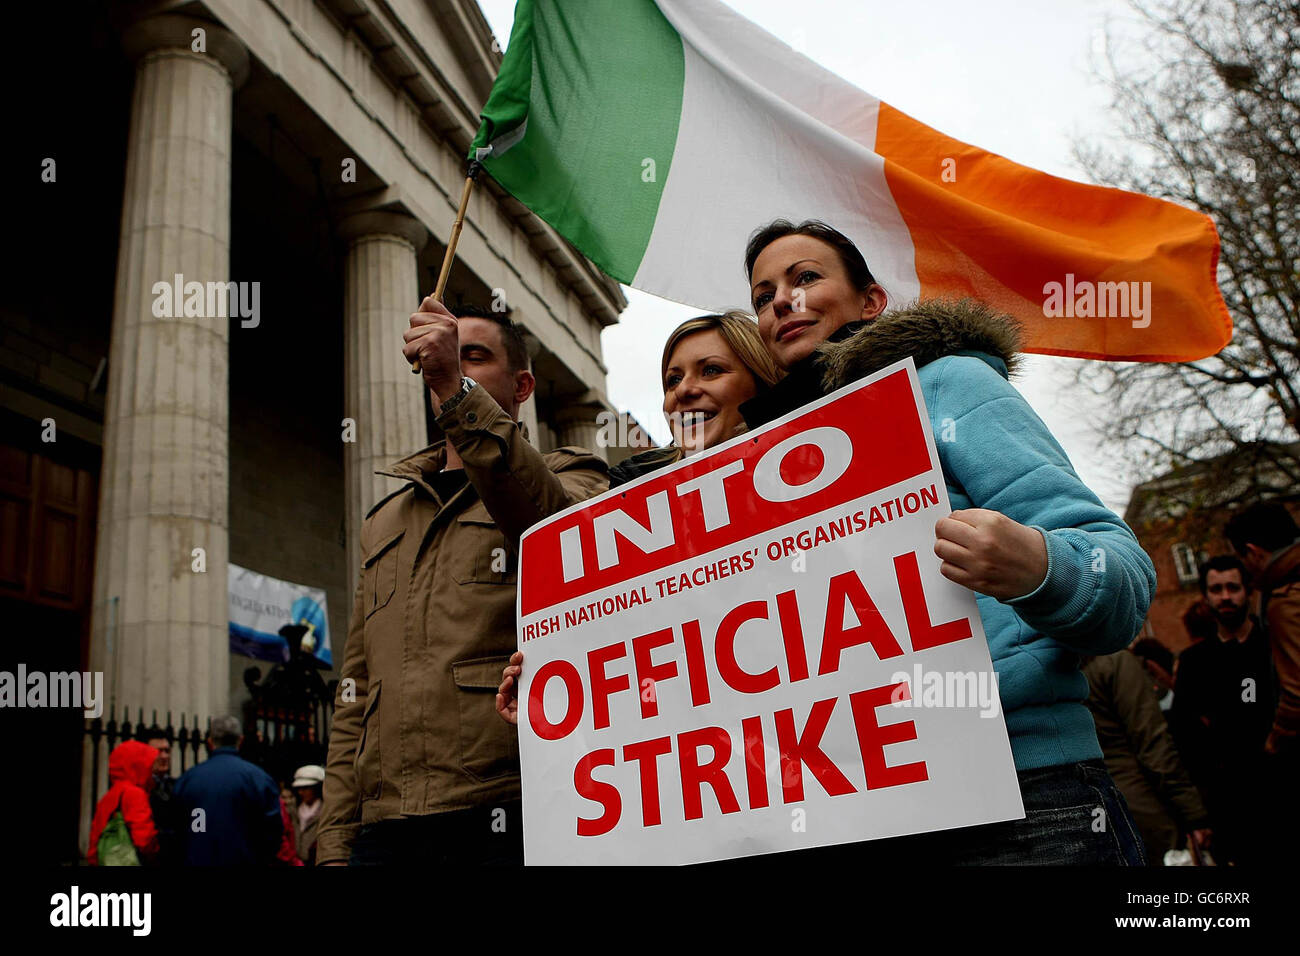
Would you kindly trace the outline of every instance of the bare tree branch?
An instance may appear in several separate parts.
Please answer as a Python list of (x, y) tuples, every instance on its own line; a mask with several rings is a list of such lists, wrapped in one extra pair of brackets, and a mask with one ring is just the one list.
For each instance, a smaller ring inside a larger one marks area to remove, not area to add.
[[(1117, 149), (1076, 141), (1073, 154), (1095, 181), (1189, 205), (1214, 218), (1222, 245), (1218, 278), (1235, 327), (1233, 341), (1215, 357), (1182, 364), (1080, 363), (1076, 380), (1108, 400), (1114, 412), (1097, 425), (1107, 448), (1118, 451), (1135, 480), (1144, 481), (1166, 473), (1197, 475), (1199, 482), (1218, 481), (1218, 504), (1280, 485), (1300, 487), (1300, 149), (1300, 4), (1292, 0), (1129, 0), (1147, 30), (1138, 38), (1121, 42), (1108, 32), (1102, 75), (1111, 89), (1117, 131), (1128, 148)], [(1170, 515), (1205, 505), (1204, 494), (1174, 481), (1162, 493)]]

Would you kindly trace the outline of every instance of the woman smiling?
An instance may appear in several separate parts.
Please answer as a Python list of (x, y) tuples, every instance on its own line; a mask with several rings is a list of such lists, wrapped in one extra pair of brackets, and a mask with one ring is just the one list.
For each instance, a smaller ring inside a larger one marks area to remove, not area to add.
[(631, 457), (610, 469), (610, 487), (615, 487), (725, 441), (746, 430), (739, 406), (766, 392), (779, 379), (779, 372), (764, 346), (754, 319), (741, 311), (695, 317), (678, 326), (665, 343), (661, 363), (661, 380), (664, 392), (663, 411), (673, 437), (672, 444)]

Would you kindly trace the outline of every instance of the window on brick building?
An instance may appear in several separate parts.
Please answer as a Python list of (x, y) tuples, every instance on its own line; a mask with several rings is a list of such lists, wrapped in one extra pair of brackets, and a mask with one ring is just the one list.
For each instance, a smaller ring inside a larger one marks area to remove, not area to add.
[(1190, 546), (1184, 543), (1177, 543), (1172, 546), (1172, 555), (1179, 584), (1183, 586), (1194, 585), (1198, 583), (1198, 562), (1197, 555)]

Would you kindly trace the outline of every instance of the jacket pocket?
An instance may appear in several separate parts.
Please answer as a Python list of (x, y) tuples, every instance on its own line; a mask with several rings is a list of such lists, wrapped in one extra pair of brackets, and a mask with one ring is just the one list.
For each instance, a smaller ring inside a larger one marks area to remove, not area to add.
[(495, 693), (500, 684), (502, 671), (508, 662), (508, 656), (495, 656), (452, 663), (452, 673), (457, 693), (462, 769), (478, 781), (488, 781), (519, 772), (518, 742), (516, 729), (500, 718), (495, 709)]
[(378, 798), (382, 783), (382, 776), (380, 746), (380, 713), (378, 709), (382, 680), (375, 680), (369, 687), (366, 705), (362, 717), (361, 734), (356, 753), (354, 770), (359, 796), (362, 801)]
[(365, 614), (367, 618), (388, 604), (395, 591), (398, 562), (399, 543), (404, 534), (403, 530), (381, 541), (363, 561), (363, 599), (365, 603)]
[[(454, 580), (461, 585), (473, 583), (515, 586), (517, 582), (517, 557), (506, 545), (506, 540), (484, 508), (480, 517), (475, 508), (457, 518), (458, 534), (456, 541), (456, 552), (450, 569)], [(499, 673), (495, 686), (500, 684)]]

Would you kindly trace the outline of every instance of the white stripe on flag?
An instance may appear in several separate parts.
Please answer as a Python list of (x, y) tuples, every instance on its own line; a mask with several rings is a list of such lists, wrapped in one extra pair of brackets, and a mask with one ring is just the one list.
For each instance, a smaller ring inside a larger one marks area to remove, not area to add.
[[(696, 3), (691, 0), (655, 0), (683, 40), (685, 67), (682, 113), (674, 155), (650, 241), (632, 285), (706, 309), (749, 308), (749, 287), (743, 272), (743, 250), (751, 232), (775, 218), (822, 219), (854, 239), (894, 305), (905, 303), (920, 294), (911, 239), (887, 186), (882, 159), (873, 152), (878, 101), (786, 47), (773, 47), (773, 37), (719, 3)], [(779, 83), (780, 96), (764, 80), (766, 76)]]

